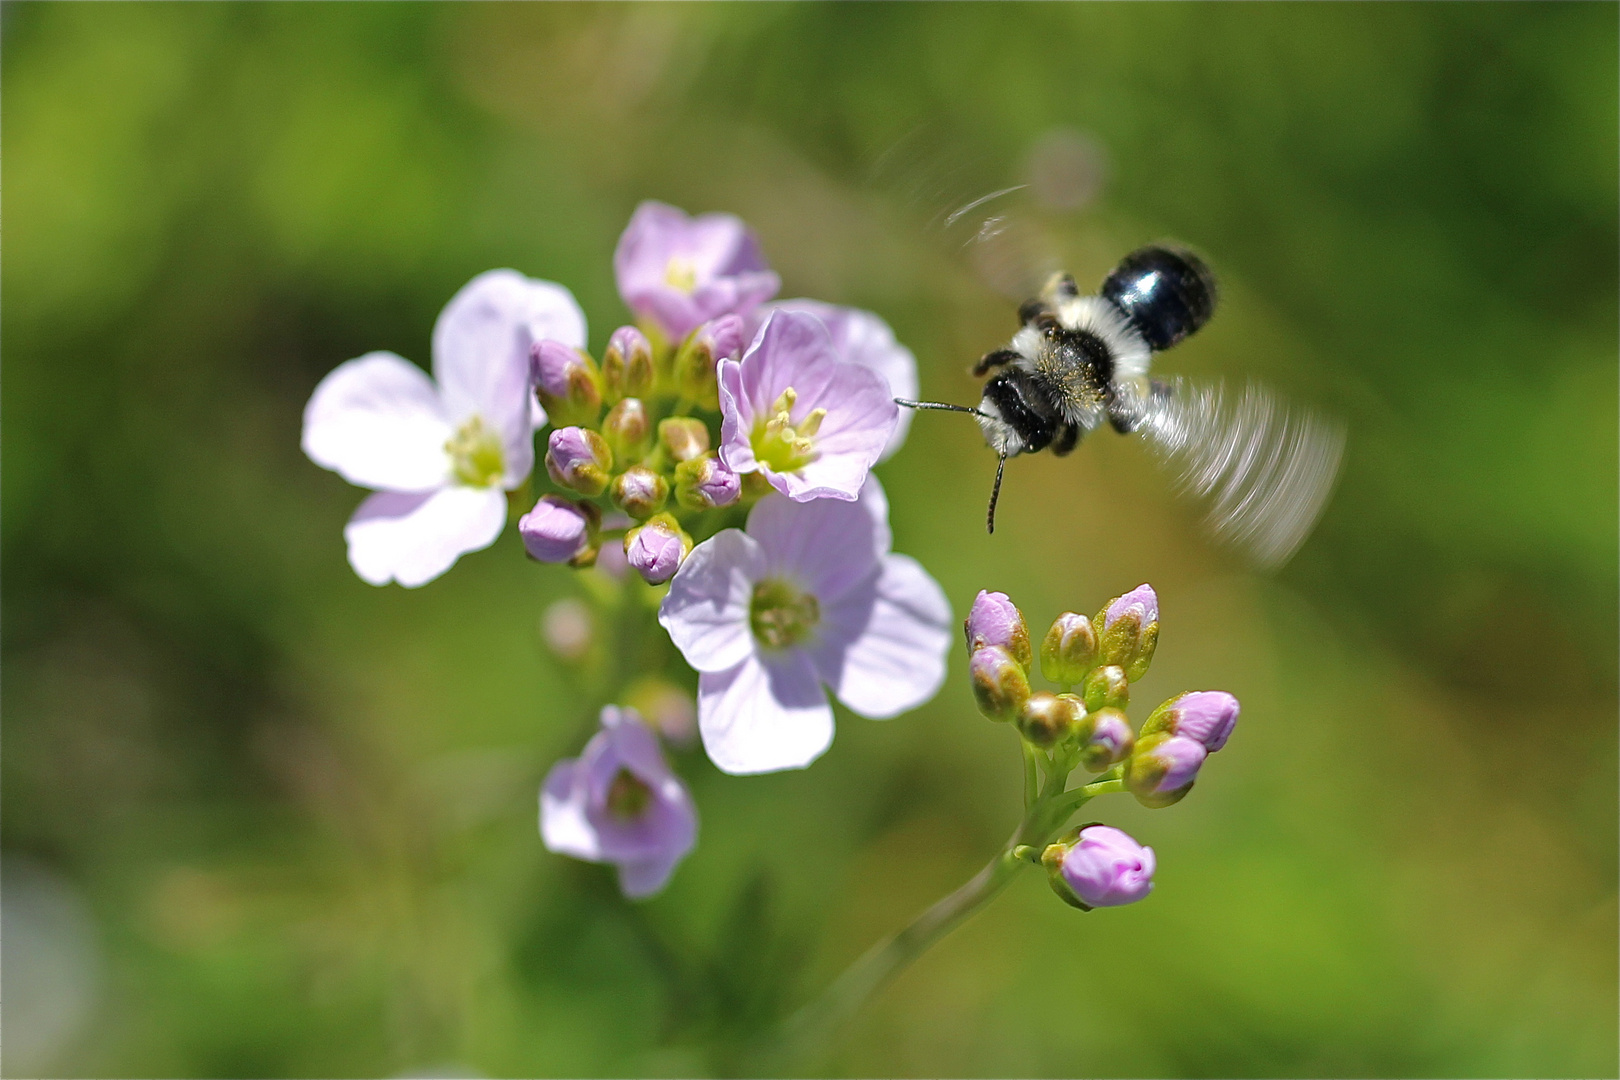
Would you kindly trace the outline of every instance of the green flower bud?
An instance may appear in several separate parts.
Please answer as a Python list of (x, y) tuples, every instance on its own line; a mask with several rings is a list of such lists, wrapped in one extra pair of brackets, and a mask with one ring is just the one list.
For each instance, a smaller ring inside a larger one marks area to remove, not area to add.
[(1130, 682), (1139, 679), (1150, 664), (1158, 636), (1159, 614), (1156, 595), (1151, 586), (1145, 584), (1113, 600), (1094, 618), (1094, 628), (1097, 634), (1101, 663), (1121, 666)]
[(1080, 699), (1071, 694), (1055, 695), (1044, 692), (1038, 692), (1029, 696), (1017, 717), (1016, 724), (1023, 737), (1038, 748), (1047, 749), (1059, 744), (1074, 736), (1080, 728), (1086, 710)]
[(647, 411), (641, 400), (634, 397), (626, 397), (612, 407), (603, 421), (602, 433), (618, 459), (629, 462), (636, 462), (645, 456), (649, 448), (652, 430)]
[(635, 327), (624, 326), (614, 332), (604, 353), (602, 369), (603, 381), (610, 398), (646, 396), (652, 389), (654, 384), (654, 370), (651, 344), (643, 333)]
[(552, 423), (559, 426), (571, 424), (593, 425), (599, 415), (602, 402), (599, 371), (588, 354), (555, 341), (536, 342), (531, 348), (531, 375), (540, 401)]
[(733, 314), (719, 317), (695, 329), (681, 345), (673, 360), (673, 373), (678, 392), (683, 399), (710, 410), (718, 410), (717, 364), (722, 359), (737, 359), (746, 343), (742, 337), (743, 323), (739, 316)]
[(1145, 807), (1162, 808), (1178, 802), (1189, 792), (1208, 753), (1205, 747), (1194, 739), (1161, 730), (1140, 740), (1125, 763), (1124, 777), (1125, 785)]
[(663, 476), (644, 466), (636, 465), (614, 478), (610, 491), (610, 497), (615, 505), (636, 520), (644, 520), (659, 512), (666, 503), (669, 493), (669, 483)]
[(1030, 696), (1027, 674), (1006, 650), (994, 646), (981, 649), (974, 653), (970, 661), (970, 671), (975, 699), (982, 713), (993, 721), (1009, 721), (1017, 718)]
[(743, 479), (729, 469), (710, 451), (700, 456), (680, 463), (675, 468), (675, 486), (677, 501), (684, 507), (696, 510), (712, 509), (731, 505), (737, 502), (743, 490)]
[(1126, 759), (1131, 753), (1135, 744), (1135, 736), (1124, 713), (1116, 708), (1103, 708), (1085, 716), (1079, 725), (1077, 736), (1079, 747), (1079, 762), (1088, 772), (1099, 773)]
[(1083, 697), (1088, 710), (1095, 711), (1106, 708), (1126, 709), (1129, 698), (1129, 684), (1123, 669), (1115, 665), (1106, 665), (1091, 672), (1086, 678), (1083, 685)]
[(680, 463), (696, 458), (710, 449), (710, 439), (708, 429), (702, 421), (691, 417), (670, 417), (658, 422), (658, 438), (659, 446), (671, 463)]
[(1041, 647), (1041, 669), (1046, 678), (1055, 683), (1072, 686), (1081, 682), (1096, 661), (1097, 643), (1096, 633), (1090, 619), (1072, 612), (1065, 612), (1056, 619), (1046, 634)]

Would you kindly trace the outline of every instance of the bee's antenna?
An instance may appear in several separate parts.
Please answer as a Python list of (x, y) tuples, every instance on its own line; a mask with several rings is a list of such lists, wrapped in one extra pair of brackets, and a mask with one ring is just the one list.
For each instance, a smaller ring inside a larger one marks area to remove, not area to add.
[(906, 407), (921, 410), (928, 410), (949, 411), (966, 413), (988, 419), (990, 418), (976, 408), (949, 403), (922, 401), (894, 398), (897, 404)]
[(998, 459), (998, 466), (987, 513), (987, 532), (993, 535), (996, 509), (998, 501), (1006, 458), (1006, 454), (1001, 454)]

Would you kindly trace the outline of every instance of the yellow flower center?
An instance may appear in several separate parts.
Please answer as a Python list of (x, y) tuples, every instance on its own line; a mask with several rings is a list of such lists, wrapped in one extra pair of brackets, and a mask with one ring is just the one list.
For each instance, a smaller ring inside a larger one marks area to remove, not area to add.
[(781, 649), (799, 644), (811, 633), (819, 622), (819, 604), (815, 596), (800, 590), (780, 579), (767, 579), (758, 583), (753, 592), (750, 608), (750, 626), (757, 641), (768, 648)]
[(814, 438), (827, 414), (825, 408), (815, 408), (795, 423), (791, 414), (796, 401), (796, 391), (789, 386), (775, 401), (768, 413), (756, 419), (751, 440), (756, 459), (778, 473), (793, 472), (816, 460), (819, 455), (814, 446)]
[(665, 280), (668, 285), (690, 295), (694, 291), (697, 283), (696, 267), (693, 261), (676, 256), (669, 259), (666, 265)]
[(495, 431), (485, 425), (481, 417), (475, 415), (462, 424), (443, 447), (452, 459), (452, 472), (459, 483), (476, 487), (490, 487), (498, 483), (504, 472), (504, 457), (502, 443)]

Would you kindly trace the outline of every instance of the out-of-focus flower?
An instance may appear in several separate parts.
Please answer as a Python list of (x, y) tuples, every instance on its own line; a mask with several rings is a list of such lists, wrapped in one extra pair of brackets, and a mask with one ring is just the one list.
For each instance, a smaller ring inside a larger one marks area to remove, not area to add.
[(518, 487), (533, 469), (533, 429), (546, 419), (529, 392), (531, 345), (546, 339), (579, 348), (585, 341), (585, 318), (568, 290), (554, 283), (529, 279), (512, 270), (493, 270), (477, 277), (455, 295), (439, 316), (433, 335), (433, 378), (395, 354), (377, 351), (340, 365), (318, 385), (304, 412), (302, 447), (311, 460), (376, 493), (365, 499), (344, 529), (350, 564), (362, 579), (378, 586), (394, 580), (407, 587), (420, 586), (445, 572), (461, 555), (493, 544), (507, 518), (505, 491)]
[(839, 360), (821, 320), (803, 313), (778, 312), (771, 315), (739, 362), (725, 361), (720, 364), (721, 458), (737, 474), (759, 471), (773, 487), (798, 502), (830, 497), (853, 501), (896, 425), (899, 411), (882, 377), (865, 367)]
[(1141, 845), (1120, 829), (1104, 825), (1083, 826), (1070, 840), (1050, 845), (1041, 856), (1054, 891), (1067, 902), (1086, 909), (1123, 905), (1141, 900), (1152, 891), (1155, 857), (1152, 849)]
[(964, 623), (964, 631), (970, 655), (987, 645), (1004, 648), (1026, 670), (1032, 661), (1031, 647), (1026, 624), (1022, 614), (1005, 593), (980, 590)]
[(1191, 788), (1208, 753), (1203, 744), (1191, 738), (1162, 731), (1141, 738), (1125, 764), (1124, 783), (1143, 805), (1156, 808), (1169, 806), (1183, 798)]
[(573, 562), (585, 556), (595, 544), (600, 512), (590, 503), (572, 501), (557, 495), (548, 494), (540, 499), (532, 510), (518, 520), (519, 531), (528, 554), (538, 561), (549, 563)]
[(551, 769), (540, 792), (540, 830), (547, 849), (584, 860), (617, 864), (621, 889), (630, 898), (646, 897), (663, 889), (677, 864), (695, 845), (697, 826), (696, 809), (684, 784), (670, 770), (654, 736), (634, 710), (607, 706), (601, 712), (602, 729), (590, 740), (580, 758), (560, 761)]
[(777, 293), (781, 279), (767, 266), (754, 235), (740, 219), (728, 214), (710, 213), (693, 218), (673, 206), (649, 200), (637, 208), (620, 239), (614, 255), (614, 267), (620, 295), (635, 315), (656, 325), (670, 341), (678, 342), (703, 322), (728, 314), (745, 315)]
[(727, 529), (695, 548), (677, 573), (660, 610), (660, 620), (689, 664), (699, 671), (699, 725), (706, 751), (719, 768), (736, 775), (806, 766), (829, 747), (835, 728), (823, 683), (852, 711), (871, 718), (891, 717), (931, 698), (942, 682), (951, 633), (949, 606), (939, 586), (912, 558), (891, 554), (886, 501), (875, 478), (868, 480), (858, 503), (824, 499), (805, 503), (769, 496), (752, 509), (746, 531)]
[(645, 676), (635, 680), (626, 690), (622, 699), (627, 706), (636, 710), (648, 725), (657, 731), (668, 743), (683, 749), (691, 747), (697, 739), (697, 717), (696, 702), (690, 693), (664, 679), (654, 676)]
[(661, 584), (667, 581), (676, 573), (682, 562), (693, 549), (692, 541), (670, 514), (658, 514), (643, 526), (627, 531), (624, 547), (628, 563), (649, 584)]
[(1143, 736), (1163, 731), (1189, 738), (1202, 744), (1210, 754), (1223, 748), (1236, 724), (1240, 711), (1239, 703), (1233, 695), (1222, 691), (1200, 691), (1184, 693), (1164, 703), (1150, 715), (1143, 728)]
[(542, 614), (541, 623), (542, 637), (551, 651), (561, 659), (571, 662), (579, 661), (588, 653), (594, 637), (594, 621), (587, 605), (577, 598), (567, 597), (550, 604)]
[[(835, 352), (841, 359), (871, 369), (884, 378), (891, 397), (915, 399), (919, 389), (916, 360), (911, 351), (897, 341), (891, 328), (883, 319), (871, 312), (810, 299), (793, 299), (768, 304), (761, 312), (766, 315), (773, 311), (791, 311), (813, 315), (821, 321), (828, 331)], [(902, 409), (878, 461), (888, 460), (905, 441), (911, 419), (910, 410)]]

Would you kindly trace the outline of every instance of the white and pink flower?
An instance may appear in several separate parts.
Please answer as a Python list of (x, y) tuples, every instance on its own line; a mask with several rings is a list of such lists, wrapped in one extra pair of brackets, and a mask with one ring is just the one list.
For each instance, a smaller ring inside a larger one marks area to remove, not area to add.
[(639, 204), (619, 241), (614, 256), (614, 269), (621, 298), (638, 317), (655, 325), (674, 343), (705, 322), (729, 314), (746, 315), (778, 292), (781, 279), (767, 266), (754, 233), (736, 216), (716, 212), (692, 218), (678, 208), (654, 201)]
[(730, 528), (694, 548), (673, 579), (658, 616), (689, 664), (699, 671), (699, 726), (705, 748), (717, 767), (735, 775), (805, 767), (829, 748), (835, 721), (823, 684), (854, 712), (873, 719), (888, 718), (927, 702), (942, 684), (952, 634), (950, 609), (941, 588), (914, 559), (891, 553), (886, 499), (875, 478), (867, 479), (858, 502), (824, 499), (801, 503), (770, 495), (752, 510), (745, 531)]
[(318, 384), (304, 412), (302, 447), (311, 460), (376, 493), (364, 500), (345, 528), (349, 562), (361, 579), (378, 586), (394, 580), (407, 587), (418, 587), (445, 572), (462, 554), (488, 547), (500, 533), (508, 514), (504, 491), (518, 487), (533, 469), (533, 430), (545, 421), (529, 390), (529, 352), (533, 343), (547, 339), (582, 348), (586, 337), (585, 317), (567, 288), (508, 270), (494, 270), (477, 276), (451, 299), (436, 322), (432, 342), (434, 378), (392, 352), (373, 352), (339, 366)]

